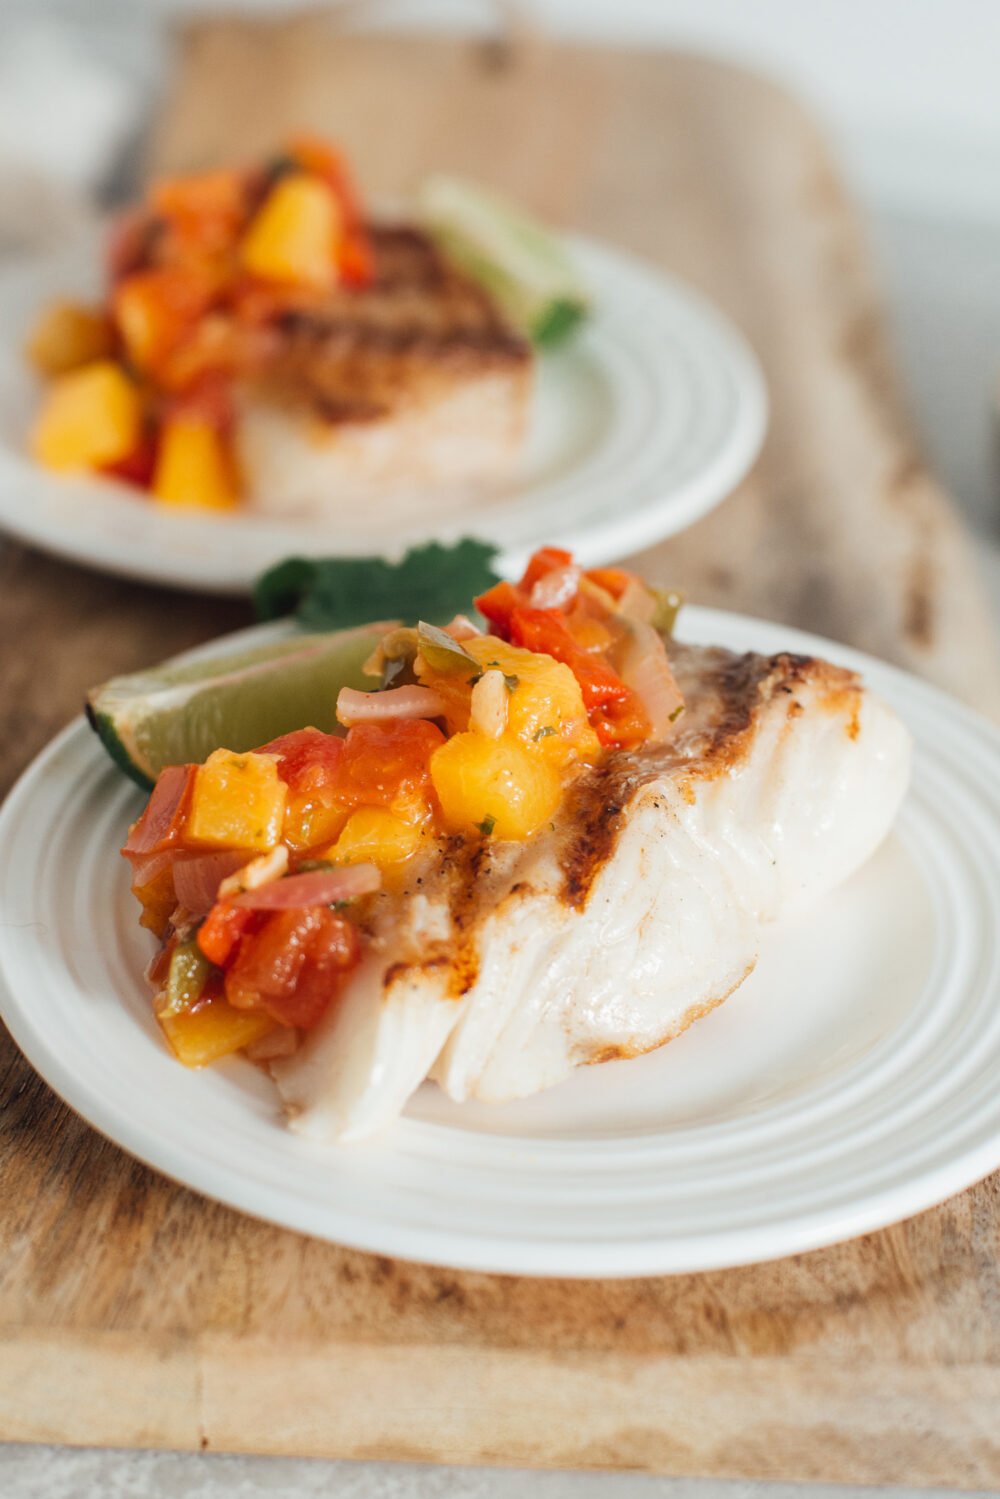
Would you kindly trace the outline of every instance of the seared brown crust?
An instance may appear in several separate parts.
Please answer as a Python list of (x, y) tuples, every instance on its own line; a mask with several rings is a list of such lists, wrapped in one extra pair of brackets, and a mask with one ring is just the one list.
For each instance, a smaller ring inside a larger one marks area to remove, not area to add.
[(256, 391), (269, 401), (307, 410), (327, 424), (377, 420), (407, 404), (418, 403), (454, 382), (488, 374), (529, 375), (532, 359), (530, 345), (507, 325), (488, 292), (445, 259), (427, 235), (412, 226), (371, 226), (375, 266), (375, 283), (361, 290), (339, 289), (319, 307), (290, 310), (278, 321), (280, 345)]
[[(798, 694), (808, 686), (811, 702), (843, 719), (849, 738), (857, 734), (862, 689), (855, 675), (820, 659), (785, 653), (772, 657), (707, 648), (672, 645), (671, 663), (687, 702), (676, 736), (670, 743), (611, 754), (599, 767), (581, 773), (557, 817), (554, 834), (539, 834), (554, 851), (562, 877), (559, 896), (566, 906), (583, 911), (598, 874), (614, 853), (627, 810), (637, 792), (652, 782), (668, 779), (692, 802), (700, 785), (735, 771), (749, 756), (766, 709), (778, 703), (790, 724), (804, 709)], [(454, 835), (440, 841), (437, 854), (402, 898), (404, 902), (418, 890), (448, 906), (452, 936), (447, 944), (407, 955), (408, 961), (394, 964), (386, 973), (385, 988), (406, 972), (440, 966), (443, 952), (450, 967), (448, 992), (459, 998), (474, 985), (479, 965), (477, 938), (479, 925), (507, 899), (531, 900), (532, 886), (521, 875), (528, 846)], [(681, 1029), (728, 996), (722, 995), (685, 1019)], [(595, 1061), (630, 1054), (619, 1049), (587, 1059)]]
[(669, 743), (611, 755), (600, 767), (583, 775), (575, 787), (568, 812), (573, 830), (563, 850), (563, 900), (582, 910), (597, 873), (613, 852), (625, 807), (639, 787), (666, 774), (676, 781), (684, 798), (693, 802), (699, 784), (732, 772), (750, 753), (763, 709), (778, 698), (786, 700), (786, 714), (790, 720), (803, 711), (796, 694), (807, 682), (813, 690), (820, 688), (822, 706), (847, 716), (846, 731), (852, 739), (857, 735), (861, 688), (855, 675), (823, 660), (790, 653), (767, 657), (753, 653), (737, 654), (721, 649), (672, 646), (672, 665), (687, 703), (676, 737)]

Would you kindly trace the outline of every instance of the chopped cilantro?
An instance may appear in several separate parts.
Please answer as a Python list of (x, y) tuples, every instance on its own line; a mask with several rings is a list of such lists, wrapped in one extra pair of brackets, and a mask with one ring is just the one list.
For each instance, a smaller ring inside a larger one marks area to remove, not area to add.
[(508, 692), (513, 693), (519, 685), (519, 676), (512, 674), (504, 674), (504, 681)]
[(396, 617), (411, 625), (423, 619), (448, 621), (457, 612), (469, 611), (474, 597), (499, 581), (491, 565), (496, 553), (492, 546), (467, 537), (451, 546), (433, 543), (410, 549), (398, 563), (379, 557), (288, 558), (263, 574), (255, 584), (254, 597), (258, 616), (267, 621), (293, 612), (300, 624), (311, 630), (334, 630)]
[(496, 823), (496, 819), (491, 815), (487, 815), (477, 826), (483, 837), (488, 837), (493, 833)]
[(533, 735), (533, 739), (536, 743), (543, 738), (552, 736), (556, 734), (556, 729), (550, 725), (544, 725), (537, 730)]

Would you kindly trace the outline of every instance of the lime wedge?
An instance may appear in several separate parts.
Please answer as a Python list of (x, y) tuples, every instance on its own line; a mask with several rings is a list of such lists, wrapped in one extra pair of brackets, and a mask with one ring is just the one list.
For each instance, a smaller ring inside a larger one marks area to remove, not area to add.
[(139, 785), (148, 790), (164, 765), (203, 761), (216, 747), (247, 751), (287, 732), (311, 725), (328, 732), (336, 727), (335, 706), (339, 688), (372, 686), (360, 668), (394, 621), (326, 634), (301, 634), (239, 653), (220, 654), (185, 663), (170, 662), (149, 671), (116, 677), (89, 692), (85, 712), (111, 758)]
[(418, 216), (447, 253), (496, 297), (507, 317), (536, 343), (550, 345), (562, 339), (587, 315), (590, 294), (562, 238), (501, 197), (474, 184), (449, 176), (435, 175), (424, 181), (417, 197)]

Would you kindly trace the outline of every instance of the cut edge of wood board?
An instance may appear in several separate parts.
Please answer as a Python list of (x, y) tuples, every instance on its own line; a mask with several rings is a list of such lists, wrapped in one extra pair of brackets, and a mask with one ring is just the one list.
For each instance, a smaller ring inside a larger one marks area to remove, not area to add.
[[(631, 1469), (679, 1476), (982, 1488), (1000, 1484), (1000, 1439), (994, 1419), (1000, 1404), (1000, 1370), (984, 1364), (958, 1365), (946, 1370), (809, 1356), (755, 1360), (751, 1379), (742, 1360), (723, 1356), (692, 1359), (651, 1355), (561, 1354), (527, 1350), (348, 1343), (329, 1348), (213, 1334), (191, 1341), (168, 1335), (147, 1339), (137, 1348), (128, 1333), (56, 1333), (27, 1329), (3, 1334), (0, 1379), (0, 1438), (9, 1441), (232, 1452), (268, 1455), (583, 1469)], [(926, 1422), (931, 1406), (940, 1414), (934, 1428)]]

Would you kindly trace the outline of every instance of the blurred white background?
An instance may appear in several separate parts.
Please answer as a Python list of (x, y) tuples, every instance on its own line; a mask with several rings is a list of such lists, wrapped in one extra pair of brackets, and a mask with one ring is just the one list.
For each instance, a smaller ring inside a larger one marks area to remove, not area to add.
[[(1000, 361), (1000, 106), (996, 71), (1000, 50), (1000, 2), (994, 0), (562, 0), (342, 0), (357, 25), (481, 28), (495, 23), (498, 7), (526, 12), (551, 33), (632, 46), (675, 46), (711, 52), (768, 71), (808, 99), (824, 122), (868, 218), (906, 383), (928, 453), (984, 540), (1000, 536), (1000, 483), (995, 472), (993, 402)], [(73, 220), (77, 193), (127, 180), (130, 147), (170, 63), (169, 23), (207, 10), (264, 14), (294, 8), (271, 0), (218, 0), (210, 7), (195, 0), (0, 0), (0, 246), (15, 247), (40, 223), (51, 231)], [(986, 556), (1000, 593), (1000, 564), (987, 547)]]

